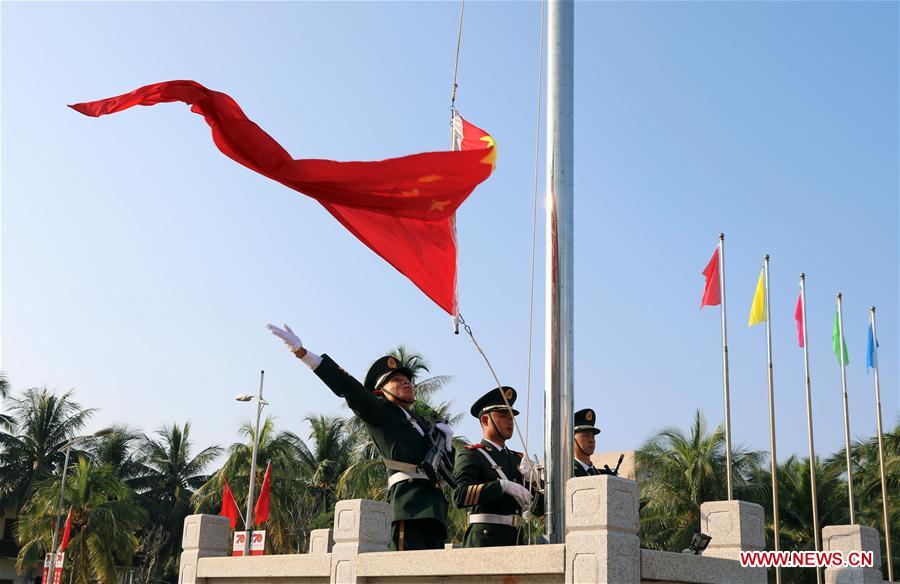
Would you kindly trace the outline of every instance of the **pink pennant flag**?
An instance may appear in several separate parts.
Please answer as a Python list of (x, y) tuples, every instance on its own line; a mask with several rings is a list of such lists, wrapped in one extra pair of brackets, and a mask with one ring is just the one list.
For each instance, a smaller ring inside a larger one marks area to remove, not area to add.
[(803, 303), (802, 292), (798, 297), (795, 313), (795, 320), (797, 324), (798, 334), (798, 342), (800, 347), (804, 347), (805, 343), (804, 334), (803, 309)]

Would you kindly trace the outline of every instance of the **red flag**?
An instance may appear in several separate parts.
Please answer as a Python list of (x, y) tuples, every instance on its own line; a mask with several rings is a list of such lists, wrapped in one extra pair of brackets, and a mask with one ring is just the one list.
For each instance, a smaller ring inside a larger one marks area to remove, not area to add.
[(61, 552), (60, 553), (65, 551), (68, 545), (70, 537), (71, 527), (72, 512), (72, 508), (70, 507), (66, 520), (63, 533), (61, 542), (57, 552)]
[(164, 102), (181, 101), (190, 105), (192, 111), (203, 116), (211, 128), (215, 144), (226, 156), (251, 169), (315, 199), (360, 240), (406, 276), (430, 298), (450, 314), (456, 313), (456, 244), (453, 225), (455, 212), (477, 185), (489, 177), (495, 165), (496, 149), (491, 136), (460, 118), (463, 134), (460, 150), (424, 153), (372, 162), (341, 162), (313, 159), (294, 159), (270, 136), (245, 116), (236, 102), (226, 94), (208, 89), (193, 81), (182, 80), (152, 84), (113, 98), (71, 105), (78, 112), (94, 117), (118, 112), (136, 105), (153, 105)]
[(254, 508), (254, 513), (255, 525), (259, 525), (266, 522), (269, 516), (270, 504), (270, 495), (271, 463), (269, 461), (258, 499)]
[(222, 502), (221, 509), (219, 515), (224, 516), (230, 519), (231, 528), (235, 528), (240, 514), (236, 502), (228, 484), (227, 480), (225, 480)]
[(803, 312), (803, 302), (802, 291), (798, 298), (795, 313), (795, 320), (797, 324), (798, 334), (798, 342), (800, 347), (804, 347), (805, 343), (804, 333)]
[(706, 267), (702, 272), (706, 279), (705, 285), (701, 302), (701, 308), (708, 305), (713, 306), (721, 304), (721, 283), (720, 274), (719, 251), (718, 246), (711, 259)]

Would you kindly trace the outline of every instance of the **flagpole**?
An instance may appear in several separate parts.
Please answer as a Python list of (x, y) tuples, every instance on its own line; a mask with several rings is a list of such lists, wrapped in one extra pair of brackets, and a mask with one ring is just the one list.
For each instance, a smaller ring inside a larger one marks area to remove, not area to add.
[(724, 233), (719, 233), (719, 266), (721, 301), (722, 352), (723, 356), (723, 385), (725, 412), (726, 465), (727, 495), (728, 500), (733, 500), (732, 470), (731, 428), (730, 407), (729, 376), (727, 338), (726, 313), (724, 254)]
[[(805, 273), (800, 273), (800, 280), (801, 306), (802, 314), (803, 354), (804, 358), (808, 437), (810, 478), (812, 505), (814, 539), (815, 551), (821, 551), (817, 494), (816, 460), (814, 446), (814, 441), (811, 396), (811, 385), (809, 369), (809, 357), (808, 348), (809, 338), (806, 325), (806, 306)], [(817, 584), (822, 584), (822, 569), (816, 567)]]
[(263, 399), (263, 392), (264, 370), (260, 370), (260, 382), (258, 396), (256, 397), (257, 403), (257, 412), (252, 451), (249, 484), (249, 488), (245, 526), (247, 533), (247, 537), (245, 538), (244, 555), (248, 555), (250, 550), (250, 541), (253, 529), (253, 516), (255, 477), (257, 462), (257, 455), (260, 438), (260, 423), (261, 413), (265, 403)]
[[(772, 355), (771, 320), (769, 289), (769, 261), (770, 257), (767, 253), (764, 258), (764, 286), (766, 321), (767, 355), (768, 364), (767, 369), (769, 415), (770, 427), (772, 495), (774, 536), (774, 545), (775, 551), (780, 551), (780, 545), (778, 489), (776, 441), (774, 398), (773, 364)], [(776, 565), (776, 584), (781, 584), (781, 567)]]
[(877, 424), (879, 455), (880, 473), (882, 492), (883, 516), (888, 573), (888, 581), (893, 582), (893, 566), (890, 535), (888, 507), (888, 497), (884, 461), (883, 433), (880, 394), (879, 373), (877, 353), (877, 340), (875, 320), (875, 307), (871, 306), (870, 311), (871, 339), (872, 345)]
[(840, 362), (842, 389), (845, 443), (845, 450), (847, 470), (847, 476), (849, 500), (850, 524), (855, 526), (854, 496), (853, 491), (851, 461), (849, 419), (848, 398), (846, 384), (844, 337), (842, 318), (842, 295), (839, 291), (837, 297), (839, 358)]
[(574, 62), (574, 20), (575, 4), (573, 0), (550, 0), (547, 10), (548, 28), (546, 147), (546, 173), (547, 195), (546, 218), (545, 315), (545, 449), (547, 475), (545, 497), (545, 532), (550, 543), (565, 543), (565, 486), (573, 471), (572, 444), (572, 427), (574, 380)]

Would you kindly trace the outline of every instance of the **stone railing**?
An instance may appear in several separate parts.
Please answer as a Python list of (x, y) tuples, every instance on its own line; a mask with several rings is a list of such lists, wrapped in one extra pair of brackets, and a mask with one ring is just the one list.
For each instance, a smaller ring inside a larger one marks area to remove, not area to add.
[[(765, 568), (742, 568), (737, 560), (740, 551), (764, 549), (764, 514), (761, 506), (741, 501), (712, 502), (701, 505), (701, 530), (714, 538), (702, 556), (640, 549), (638, 534), (639, 491), (636, 482), (610, 475), (569, 479), (566, 490), (567, 537), (564, 544), (505, 547), (393, 552), (387, 551), (390, 539), (390, 507), (384, 503), (365, 500), (348, 500), (337, 502), (333, 529), (314, 530), (310, 535), (310, 550), (308, 554), (247, 557), (227, 557), (231, 539), (227, 518), (209, 515), (190, 515), (185, 521), (179, 584), (433, 584), (451, 582), (462, 584), (488, 583), (503, 584), (585, 584), (604, 583), (627, 584), (766, 584), (767, 577)], [(825, 550), (875, 549), (877, 564), (878, 533), (860, 526), (835, 526), (824, 529)], [(826, 571), (827, 583), (882, 582), (877, 569), (844, 568)]]

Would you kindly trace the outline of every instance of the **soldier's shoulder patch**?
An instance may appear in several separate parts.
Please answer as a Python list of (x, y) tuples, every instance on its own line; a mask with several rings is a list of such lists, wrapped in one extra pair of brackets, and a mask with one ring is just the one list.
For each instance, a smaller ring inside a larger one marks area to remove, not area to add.
[(483, 449), (484, 447), (485, 446), (479, 443), (474, 443), (476, 444), (470, 444), (466, 445), (465, 449), (470, 450)]
[(520, 458), (524, 457), (524, 453), (522, 452), (521, 452), (510, 450), (511, 453)]

